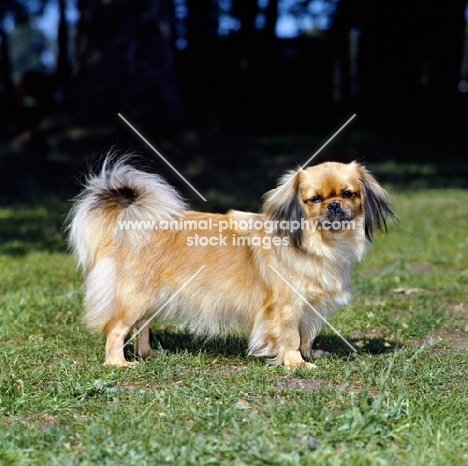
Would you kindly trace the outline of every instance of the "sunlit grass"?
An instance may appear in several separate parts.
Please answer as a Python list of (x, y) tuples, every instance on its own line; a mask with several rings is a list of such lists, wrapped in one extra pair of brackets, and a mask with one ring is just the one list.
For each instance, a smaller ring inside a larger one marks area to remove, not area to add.
[[(1, 231), (0, 265), (0, 464), (94, 465), (99, 464), (126, 465), (139, 464), (327, 465), (468, 464), (465, 445), (468, 434), (467, 413), (468, 343), (468, 241), (467, 237), (468, 191), (432, 191), (393, 194), (394, 211), (400, 223), (389, 225), (388, 235), (377, 237), (365, 261), (353, 270), (354, 296), (351, 306), (338, 312), (331, 322), (360, 350), (354, 357), (329, 328), (316, 344), (333, 354), (317, 361), (318, 369), (311, 371), (279, 368), (245, 356), (246, 342), (238, 338), (204, 344), (174, 330), (153, 329), (153, 346), (166, 348), (133, 369), (103, 368), (104, 338), (87, 333), (81, 322), (81, 278), (63, 244), (64, 238), (59, 229), (66, 209), (63, 203), (0, 210), (0, 217), (7, 227)], [(52, 219), (43, 230), (36, 219)]]

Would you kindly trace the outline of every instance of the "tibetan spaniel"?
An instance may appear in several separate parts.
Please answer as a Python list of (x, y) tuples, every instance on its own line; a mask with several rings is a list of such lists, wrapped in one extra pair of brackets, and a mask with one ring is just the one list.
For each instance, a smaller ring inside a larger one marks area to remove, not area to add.
[(209, 337), (236, 334), (248, 335), (248, 353), (280, 365), (315, 367), (305, 361), (310, 355), (313, 342), (335, 307), (347, 305), (351, 296), (351, 265), (362, 260), (375, 230), (386, 230), (386, 218), (393, 215), (389, 207), (389, 196), (364, 166), (356, 162), (348, 164), (329, 162), (287, 173), (279, 180), (278, 186), (265, 194), (261, 213), (251, 213), (232, 210), (224, 214), (191, 211), (174, 188), (159, 176), (135, 168), (127, 156), (118, 161), (107, 158), (100, 172), (89, 176), (69, 215), (68, 229), (70, 246), (84, 274), (84, 314), (88, 329), (106, 334), (105, 363), (109, 365), (128, 365), (124, 355), (125, 339), (134, 330), (135, 350), (141, 358), (154, 354), (150, 342), (149, 322), (153, 319), (163, 324), (183, 325), (196, 335)]

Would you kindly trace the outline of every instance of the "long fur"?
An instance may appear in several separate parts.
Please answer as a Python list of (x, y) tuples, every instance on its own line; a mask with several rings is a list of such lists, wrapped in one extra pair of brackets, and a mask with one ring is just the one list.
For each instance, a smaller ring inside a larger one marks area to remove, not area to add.
[(386, 222), (388, 217), (396, 221), (396, 218), (389, 206), (390, 199), (388, 193), (379, 185), (377, 181), (366, 168), (356, 165), (360, 174), (359, 180), (361, 185), (361, 191), (363, 196), (365, 231), (366, 238), (371, 242), (373, 238), (374, 229), (381, 230), (387, 232), (387, 227)]
[(85, 274), (91, 269), (96, 260), (96, 256), (105, 243), (115, 240), (118, 245), (139, 249), (148, 239), (148, 230), (123, 230), (116, 228), (117, 220), (124, 221), (139, 221), (161, 219), (169, 220), (175, 217), (180, 217), (187, 206), (175, 189), (171, 186), (160, 176), (143, 172), (132, 167), (129, 163), (130, 157), (123, 157), (117, 161), (113, 160), (115, 156), (111, 155), (105, 159), (100, 172), (96, 174), (89, 174), (82, 193), (77, 197), (69, 215), (69, 244)]
[[(85, 283), (85, 320), (90, 330), (106, 333), (106, 364), (127, 365), (123, 353), (124, 338), (134, 329), (142, 329), (136, 342), (138, 355), (145, 356), (152, 354), (145, 322), (152, 318), (168, 323), (176, 322), (189, 327), (194, 334), (208, 336), (241, 333), (249, 334), (249, 354), (266, 358), (278, 364), (291, 365), (305, 364), (303, 358), (309, 356), (313, 340), (324, 325), (317, 313), (327, 319), (335, 307), (347, 304), (351, 295), (350, 264), (362, 260), (374, 229), (384, 229), (389, 197), (364, 167), (356, 163), (349, 164), (329, 163), (286, 174), (275, 189), (267, 193), (262, 213), (231, 211), (224, 215), (190, 211), (174, 188), (158, 176), (135, 169), (127, 158), (114, 162), (107, 160), (99, 173), (90, 176), (70, 213), (69, 240), (72, 251), (83, 270)], [(355, 230), (340, 230), (281, 228), (281, 221), (316, 221), (319, 226), (337, 217), (355, 221)], [(162, 222), (192, 221), (193, 229), (161, 228)], [(261, 229), (243, 228), (249, 222), (271, 222), (275, 227)], [(156, 228), (122, 228), (128, 221), (154, 224)], [(196, 235), (214, 240), (212, 245), (196, 245)], [(340, 187), (347, 185), (354, 191), (351, 199), (346, 199)], [(318, 203), (313, 193), (320, 193), (324, 200)], [(221, 233), (218, 226), (225, 222)]]
[[(278, 184), (278, 188), (270, 191), (265, 194), (265, 202), (263, 207), (263, 211), (267, 218), (275, 222), (289, 221), (290, 222), (300, 222), (305, 218), (305, 213), (303, 203), (298, 194), (298, 178), (295, 171), (291, 170), (281, 177)], [(278, 234), (287, 236), (296, 248), (301, 248), (305, 232), (301, 229), (290, 229), (281, 229), (277, 230)], [(276, 196), (280, 196), (281, 202), (275, 200)]]

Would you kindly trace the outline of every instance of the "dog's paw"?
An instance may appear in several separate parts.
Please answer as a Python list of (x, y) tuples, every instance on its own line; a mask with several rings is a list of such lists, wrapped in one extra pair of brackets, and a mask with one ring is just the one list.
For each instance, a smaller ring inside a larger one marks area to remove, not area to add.
[(319, 367), (318, 366), (312, 363), (305, 361), (303, 361), (303, 362), (295, 364), (286, 364), (283, 366), (287, 369), (302, 369), (311, 370), (316, 369)]
[(297, 364), (286, 366), (287, 369), (304, 369), (309, 370), (316, 369), (319, 367), (316, 365), (311, 363), (311, 362), (304, 361), (299, 364)]
[(318, 367), (314, 364), (304, 361), (300, 352), (298, 351), (289, 351), (285, 353), (284, 362), (284, 366), (287, 367), (294, 367), (294, 368), (298, 367), (308, 369), (314, 369)]
[(150, 348), (150, 349), (138, 353), (138, 356), (142, 358), (148, 358), (153, 356), (157, 354), (157, 351), (153, 349)]
[(302, 368), (310, 370), (313, 369), (317, 369), (318, 366), (312, 363), (304, 361), (304, 362), (294, 367)]
[(327, 351), (321, 350), (313, 350), (311, 356), (312, 359), (319, 359), (323, 357), (330, 357), (331, 355), (331, 353)]
[(134, 367), (139, 364), (138, 363), (137, 361), (107, 361), (101, 365), (104, 367), (126, 367), (130, 368)]

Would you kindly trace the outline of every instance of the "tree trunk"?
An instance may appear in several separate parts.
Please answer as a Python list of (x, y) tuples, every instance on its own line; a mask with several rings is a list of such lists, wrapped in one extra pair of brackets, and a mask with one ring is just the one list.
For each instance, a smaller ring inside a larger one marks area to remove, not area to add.
[(448, 111), (454, 106), (457, 99), (457, 86), (461, 76), (461, 67), (465, 34), (465, 9), (467, 5), (466, 0), (452, 0), (441, 6), (434, 6), (431, 20), (431, 31), (434, 31), (431, 37), (431, 54), (433, 61), (433, 74), (431, 82), (431, 90), (435, 98), (435, 102), (439, 110), (444, 110)]
[(57, 40), (58, 44), (57, 73), (58, 82), (63, 85), (69, 82), (70, 74), (71, 71), (68, 53), (68, 25), (66, 19), (66, 0), (58, 0), (59, 12), (59, 17), (58, 36)]
[(76, 53), (73, 73), (75, 77), (78, 115), (86, 120), (111, 121), (117, 119), (117, 113), (122, 113), (134, 122), (138, 122), (147, 129), (182, 129), (187, 123), (187, 117), (176, 83), (172, 30), (173, 16), (173, 4), (171, 0), (148, 0), (135, 2), (130, 0), (80, 0), (78, 4), (80, 15), (77, 32)]
[(265, 25), (264, 32), (267, 39), (272, 40), (276, 40), (276, 25), (278, 17), (278, 0), (269, 0), (265, 12)]
[(12, 77), (12, 72), (11, 61), (9, 51), (9, 46), (8, 37), (4, 29), (0, 27), (0, 136), (11, 137), (11, 130), (14, 125), (14, 120), (13, 116), (15, 105), (15, 89)]
[(1, 94), (11, 92), (14, 87), (13, 85), (12, 74), (11, 60), (9, 50), (9, 46), (8, 37), (4, 29), (0, 27), (0, 84)]

